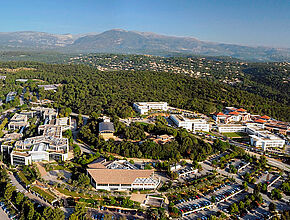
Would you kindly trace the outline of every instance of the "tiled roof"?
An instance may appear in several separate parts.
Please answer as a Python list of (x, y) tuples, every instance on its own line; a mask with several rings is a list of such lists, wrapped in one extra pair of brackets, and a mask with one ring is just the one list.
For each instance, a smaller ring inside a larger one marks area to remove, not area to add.
[(242, 108), (240, 108), (235, 111), (242, 112), (246, 112), (246, 110)]
[(260, 123), (265, 123), (267, 121), (260, 119), (256, 119), (255, 122)]
[(131, 184), (138, 178), (148, 178), (153, 174), (153, 170), (138, 170), (118, 169), (87, 169), (88, 172), (98, 185), (99, 184)]
[(235, 111), (231, 112), (228, 114), (235, 115), (239, 115), (239, 113)]

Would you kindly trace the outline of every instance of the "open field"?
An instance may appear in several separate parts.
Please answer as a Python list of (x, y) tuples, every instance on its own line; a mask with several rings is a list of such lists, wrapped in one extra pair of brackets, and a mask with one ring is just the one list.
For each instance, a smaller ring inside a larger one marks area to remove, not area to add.
[(224, 136), (231, 138), (244, 138), (248, 136), (246, 133), (240, 132), (232, 132), (228, 133), (223, 133)]

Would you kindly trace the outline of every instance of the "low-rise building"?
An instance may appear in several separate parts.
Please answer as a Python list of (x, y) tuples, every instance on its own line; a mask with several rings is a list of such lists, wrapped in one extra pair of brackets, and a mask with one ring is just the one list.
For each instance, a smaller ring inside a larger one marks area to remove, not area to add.
[(221, 133), (225, 133), (240, 132), (246, 132), (246, 128), (248, 128), (244, 125), (238, 124), (219, 124), (218, 127), (218, 131)]
[(17, 79), (14, 81), (24, 83), (28, 81), (28, 79)]
[(290, 124), (289, 122), (285, 122), (273, 120), (269, 121), (268, 120), (265, 124), (265, 128), (270, 131), (273, 132), (281, 133), (281, 134), (285, 135), (289, 135), (290, 133)]
[(156, 135), (158, 136), (154, 139), (152, 140), (156, 143), (159, 144), (164, 144), (170, 142), (174, 140), (174, 137), (171, 135), (163, 134), (165, 135)]
[(133, 104), (133, 108), (139, 113), (141, 114), (145, 114), (149, 112), (151, 110), (159, 110), (166, 111), (168, 110), (168, 106), (167, 102), (138, 102)]
[(0, 75), (0, 80), (6, 81), (4, 80), (6, 80), (6, 76), (4, 75)]
[(29, 125), (27, 116), (22, 114), (15, 113), (11, 119), (10, 120), (8, 124), (8, 129), (10, 130), (14, 130), (19, 129), (23, 127), (25, 127)]
[(28, 110), (24, 110), (20, 112), (21, 115), (25, 115), (29, 118), (31, 118), (35, 117), (37, 112), (35, 111)]
[(15, 133), (7, 133), (3, 136), (5, 137), (0, 138), (0, 142), (13, 141), (21, 139), (23, 135), (22, 133), (17, 133), (13, 132)]
[(274, 135), (269, 132), (265, 132), (255, 135), (249, 135), (250, 137), (250, 144), (255, 147), (260, 148), (264, 151), (279, 153), (283, 152), (283, 148), (285, 144), (285, 140), (281, 139), (281, 138)]
[(251, 114), (246, 111), (245, 109), (241, 108), (238, 109), (233, 107), (227, 107), (224, 109), (224, 113), (220, 112), (213, 115), (213, 118), (217, 124), (223, 123), (226, 124), (234, 122), (246, 122), (251, 120)]
[(104, 121), (99, 123), (99, 135), (105, 139), (106, 140), (111, 139), (109, 138), (114, 138), (114, 131), (115, 133), (114, 125), (108, 118), (104, 118)]
[(207, 120), (201, 119), (192, 119), (194, 120), (190, 120), (192, 121), (192, 125), (193, 125), (192, 129), (194, 132), (201, 131), (209, 132), (209, 124), (205, 121)]
[(192, 119), (186, 118), (182, 115), (170, 115), (170, 118), (174, 123), (177, 127), (181, 127), (187, 129), (187, 130), (196, 132), (197, 131), (204, 131), (209, 132), (209, 124), (203, 119)]
[(32, 107), (31, 109), (32, 111), (36, 111), (38, 115), (40, 115), (44, 121), (45, 120), (50, 121), (57, 118), (58, 114), (58, 113), (55, 109), (51, 108), (48, 108), (39, 106), (37, 107)]
[(56, 91), (57, 89), (61, 84), (53, 84), (49, 85), (38, 85), (38, 88), (42, 88), (46, 91), (47, 91), (51, 90)]
[(55, 160), (67, 160), (68, 156), (69, 147), (67, 138), (55, 138), (51, 136), (35, 136), (37, 137), (28, 138), (24, 140), (18, 141), (15, 144), (13, 150), (10, 155), (11, 157), (11, 165), (28, 165), (32, 162), (46, 161)]
[(7, 103), (14, 100), (16, 95), (17, 95), (17, 92), (9, 92), (6, 97), (6, 103)]
[(144, 189), (152, 190), (156, 189), (160, 182), (160, 180), (155, 178), (153, 170), (142, 170), (138, 169), (133, 165), (131, 165), (128, 161), (125, 165), (121, 162), (115, 161), (106, 162), (104, 159), (93, 163), (88, 166), (87, 173), (90, 179), (92, 185), (98, 190), (134, 190), (132, 189), (146, 190)]
[(191, 131), (192, 129), (192, 123), (190, 119), (183, 117), (185, 116), (179, 115), (170, 115), (170, 118), (174, 123), (177, 127), (181, 127)]

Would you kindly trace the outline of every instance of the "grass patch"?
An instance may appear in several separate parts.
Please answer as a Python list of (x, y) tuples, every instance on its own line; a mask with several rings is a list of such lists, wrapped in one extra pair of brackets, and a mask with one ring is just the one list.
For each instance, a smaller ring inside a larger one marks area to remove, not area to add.
[(92, 194), (88, 196), (82, 193), (78, 193), (74, 191), (70, 191), (66, 189), (64, 189), (57, 187), (59, 188), (56, 188), (59, 192), (68, 196), (75, 197), (85, 198), (92, 199), (90, 198), (95, 199), (99, 199), (99, 196), (95, 195), (92, 195)]
[(30, 184), (32, 182), (28, 181), (28, 180), (22, 171), (18, 171), (17, 174), (17, 175), (21, 181), (21, 182), (25, 184), (26, 186)]
[(228, 133), (223, 133), (224, 136), (231, 138), (243, 138), (249, 136), (245, 133), (241, 132), (232, 132)]
[(34, 186), (33, 185), (30, 189), (38, 194), (45, 199), (50, 203), (52, 203), (56, 198), (56, 197), (49, 193), (43, 190), (38, 187)]

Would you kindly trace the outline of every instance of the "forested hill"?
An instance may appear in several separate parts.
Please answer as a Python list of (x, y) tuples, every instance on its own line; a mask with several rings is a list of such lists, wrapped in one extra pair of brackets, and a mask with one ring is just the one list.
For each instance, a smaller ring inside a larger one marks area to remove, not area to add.
[(19, 78), (40, 79), (50, 83), (61, 83), (61, 85), (56, 93), (50, 92), (39, 91), (35, 85), (36, 81), (28, 81), (27, 83), (33, 92), (38, 92), (44, 98), (50, 98), (56, 101), (55, 107), (62, 106), (70, 107), (73, 111), (83, 113), (89, 114), (93, 112), (103, 112), (122, 117), (129, 117), (132, 113), (132, 103), (138, 101), (166, 101), (173, 106), (190, 110), (196, 110), (208, 114), (220, 110), (226, 106), (242, 106), (253, 113), (262, 114), (266, 114), (279, 119), (289, 121), (289, 106), (267, 98), (218, 82), (213, 82), (202, 79), (198, 79), (182, 74), (178, 74), (162, 72), (144, 71), (99, 71), (94, 67), (83, 65), (62, 65), (56, 64), (52, 65), (29, 62), (10, 62), (6, 63), (0, 63), (0, 68), (6, 68), (29, 67), (35, 69), (27, 70), (22, 70), (11, 72), (6, 72), (7, 78), (4, 83), (4, 87), (8, 84), (15, 85), (15, 79)]
[(84, 64), (94, 66), (103, 71), (110, 70), (128, 70), (133, 71), (148, 70), (158, 72), (171, 72), (177, 74), (184, 74), (196, 78), (206, 79), (206, 80), (219, 82), (260, 95), (264, 97), (273, 99), (279, 102), (289, 105), (290, 99), (289, 93), (290, 89), (290, 64), (286, 62), (260, 63), (249, 63), (227, 57), (198, 57), (194, 56), (182, 57), (161, 57), (155, 56), (133, 55), (99, 54), (85, 54), (72, 57), (64, 62), (75, 64)]

